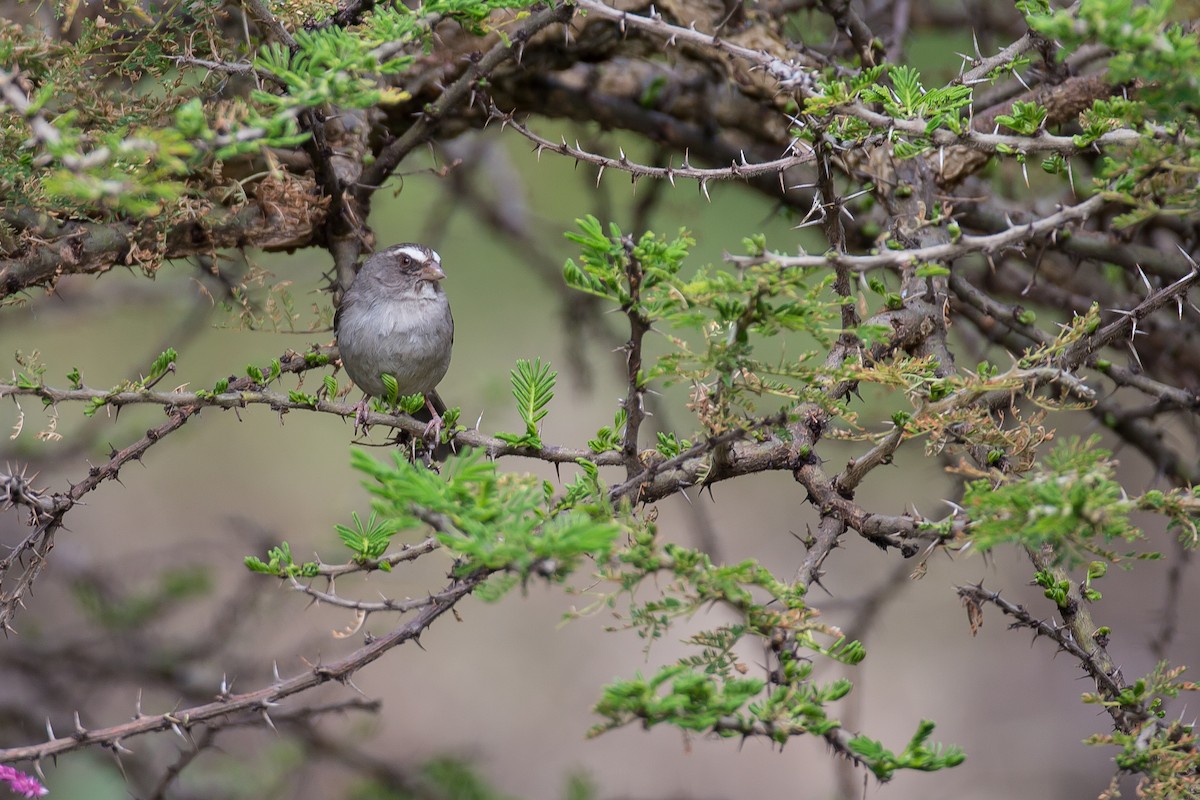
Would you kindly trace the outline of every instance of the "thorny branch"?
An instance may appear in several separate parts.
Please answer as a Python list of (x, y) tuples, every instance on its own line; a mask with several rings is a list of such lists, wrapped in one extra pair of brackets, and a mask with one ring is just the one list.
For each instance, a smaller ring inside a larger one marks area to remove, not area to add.
[[(999, 592), (985, 591), (981, 585), (958, 586), (957, 592), (972, 615), (972, 626), (977, 627), (981, 622), (981, 606), (986, 603), (994, 605), (1012, 619), (1011, 628), (1027, 628), (1054, 641), (1060, 649), (1078, 660), (1081, 666), (1095, 682), (1101, 693), (1109, 700), (1117, 700), (1125, 686), (1125, 681), (1098, 641), (1080, 640), (1071, 626), (1062, 626), (1038, 619), (1022, 606), (1004, 599)], [(1114, 703), (1106, 708), (1122, 730), (1130, 730), (1139, 722), (1149, 719), (1151, 713), (1145, 708), (1129, 709)]]
[(23, 474), (0, 475), (0, 509), (7, 509), (19, 505), (29, 509), (33, 530), (0, 561), (0, 588), (14, 565), (25, 562), (24, 568), (12, 587), (0, 593), (0, 629), (6, 636), (13, 630), (12, 622), (32, 585), (47, 564), (47, 559), (54, 544), (55, 534), (62, 528), (64, 517), (86, 495), (108, 480), (118, 480), (120, 469), (131, 461), (140, 460), (149, 448), (184, 425), (200, 409), (192, 404), (168, 408), (169, 420), (147, 431), (145, 436), (123, 449), (113, 451), (105, 464), (92, 467), (85, 478), (65, 492), (51, 493), (36, 490)]
[(783, 175), (786, 170), (813, 162), (812, 153), (790, 155), (768, 162), (748, 162), (743, 152), (741, 162), (722, 168), (702, 168), (692, 166), (686, 153), (680, 166), (661, 167), (641, 164), (632, 161), (622, 152), (615, 158), (594, 154), (583, 149), (577, 144), (573, 146), (564, 140), (556, 143), (542, 137), (515, 120), (511, 114), (504, 114), (493, 108), (492, 116), (500, 121), (502, 126), (512, 128), (533, 143), (538, 156), (547, 151), (582, 162), (598, 166), (596, 181), (598, 185), (606, 169), (612, 169), (630, 174), (635, 182), (643, 178), (666, 180), (674, 187), (676, 178), (697, 180), (701, 193), (708, 197), (708, 185), (709, 181), (744, 180), (758, 176), (778, 175), (783, 190)]
[(629, 288), (629, 299), (624, 311), (629, 322), (630, 336), (623, 349), (626, 361), (626, 381), (628, 389), (624, 404), (626, 415), (626, 424), (621, 446), (621, 454), (625, 463), (627, 478), (631, 479), (641, 471), (639, 456), (639, 434), (645, 414), (644, 400), (645, 388), (645, 378), (643, 372), (643, 341), (650, 328), (650, 320), (645, 317), (640, 306), (643, 275), (642, 266), (634, 253), (633, 239), (626, 237), (622, 244), (626, 254), (626, 277)]
[[(719, 470), (712, 470), (709, 460), (710, 453), (737, 443), (749, 431), (738, 429), (696, 445), (670, 460), (654, 454), (624, 483), (611, 488), (610, 494), (614, 499), (631, 494), (638, 502), (652, 502), (702, 482), (707, 484), (772, 469), (795, 469), (797, 462), (795, 448), (787, 442), (772, 440), (757, 443), (745, 442), (735, 448), (733, 458)], [(75, 402), (104, 399), (115, 408), (143, 404), (160, 405), (170, 410), (187, 409), (193, 414), (206, 407), (234, 410), (262, 404), (277, 412), (304, 411), (331, 414), (349, 419), (354, 417), (357, 408), (350, 404), (319, 400), (314, 405), (290, 399), (279, 392), (263, 387), (241, 388), (218, 395), (201, 395), (189, 392), (128, 391), (115, 393), (85, 388), (60, 390), (45, 386), (34, 387), (0, 384), (0, 395), (37, 396), (54, 403)], [(536, 447), (514, 445), (476, 430), (458, 430), (451, 435), (450, 442), (456, 447), (480, 447), (492, 458), (519, 456), (560, 464), (574, 463), (581, 458), (589, 459), (599, 466), (628, 466), (622, 452), (596, 453), (590, 450), (551, 445)], [(424, 431), (424, 423), (402, 414), (385, 414), (371, 411), (366, 416), (367, 425), (392, 427), (417, 436)], [(898, 547), (901, 539), (918, 531), (914, 525), (902, 524), (902, 530), (892, 535), (880, 531), (880, 541)], [(767, 429), (779, 420), (764, 419), (757, 424)]]
[(388, 633), (347, 656), (327, 665), (318, 665), (291, 678), (277, 680), (268, 686), (245, 693), (230, 693), (223, 687), (214, 702), (162, 714), (145, 715), (139, 709), (134, 721), (106, 728), (88, 729), (80, 726), (69, 736), (55, 738), (38, 745), (0, 749), (0, 762), (40, 761), (86, 747), (101, 746), (120, 753), (126, 750), (124, 743), (132, 738), (154, 732), (174, 730), (182, 736), (195, 726), (216, 724), (237, 715), (256, 715), (268, 720), (273, 709), (283, 700), (332, 681), (346, 683), (357, 672), (399, 645), (418, 638), (440, 617), (487, 578), (486, 572), (449, 583), (445, 589), (431, 596), (431, 601), (418, 613)]
[(729, 262), (742, 266), (760, 263), (777, 263), (784, 267), (807, 268), (827, 266), (842, 267), (859, 273), (882, 268), (893, 269), (930, 262), (951, 262), (969, 254), (1001, 252), (1005, 248), (1036, 242), (1040, 237), (1057, 235), (1069, 223), (1084, 221), (1102, 208), (1103, 200), (1098, 194), (1076, 205), (1066, 207), (1049, 216), (990, 235), (963, 235), (957, 241), (909, 249), (891, 250), (874, 255), (851, 255), (832, 251), (820, 256), (789, 256), (784, 254), (772, 253), (757, 257), (729, 257)]

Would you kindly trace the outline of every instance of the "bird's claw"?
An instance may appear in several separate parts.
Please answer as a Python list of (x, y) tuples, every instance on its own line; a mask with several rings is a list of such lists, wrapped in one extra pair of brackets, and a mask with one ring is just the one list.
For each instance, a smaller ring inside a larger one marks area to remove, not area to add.
[(422, 438), (426, 445), (432, 450), (439, 443), (441, 431), (444, 429), (444, 421), (440, 416), (435, 414), (432, 419), (426, 426), (423, 433)]
[(360, 429), (365, 436), (368, 430), (367, 420), (368, 408), (368, 401), (365, 396), (354, 408), (355, 412), (355, 417), (354, 432), (356, 437), (359, 433)]
[(440, 435), (445, 426), (444, 421), (438, 411), (429, 395), (426, 395), (425, 400), (426, 404), (426, 408), (431, 416), (430, 420), (426, 426), (422, 437), (423, 441), (432, 453), (440, 442)]

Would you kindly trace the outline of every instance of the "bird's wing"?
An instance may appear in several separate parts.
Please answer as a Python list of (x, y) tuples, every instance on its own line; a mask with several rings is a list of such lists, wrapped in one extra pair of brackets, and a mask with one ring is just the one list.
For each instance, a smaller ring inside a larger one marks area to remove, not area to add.
[(339, 326), (341, 317), (346, 308), (353, 303), (353, 297), (348, 291), (343, 297), (341, 302), (335, 311), (333, 323), (335, 335), (336, 336)]

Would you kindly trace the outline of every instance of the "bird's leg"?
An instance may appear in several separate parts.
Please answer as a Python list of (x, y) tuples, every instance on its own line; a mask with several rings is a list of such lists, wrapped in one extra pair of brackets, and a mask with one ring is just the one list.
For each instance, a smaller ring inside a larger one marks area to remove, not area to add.
[(431, 446), (436, 446), (440, 437), (441, 430), (444, 428), (444, 421), (437, 411), (428, 395), (425, 396), (426, 407), (430, 413), (432, 418), (427, 425), (424, 431), (423, 436), (424, 441)]
[(354, 406), (355, 416), (354, 432), (356, 437), (361, 429), (364, 435), (368, 432), (367, 418), (369, 397), (365, 394), (358, 404)]

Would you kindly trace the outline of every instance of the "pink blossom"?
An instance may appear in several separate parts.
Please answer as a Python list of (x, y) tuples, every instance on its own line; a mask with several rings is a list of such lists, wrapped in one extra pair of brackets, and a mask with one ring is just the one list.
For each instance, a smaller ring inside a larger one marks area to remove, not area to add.
[(33, 777), (6, 765), (0, 765), (0, 783), (7, 783), (11, 791), (26, 798), (42, 797), (48, 794), (48, 789)]

